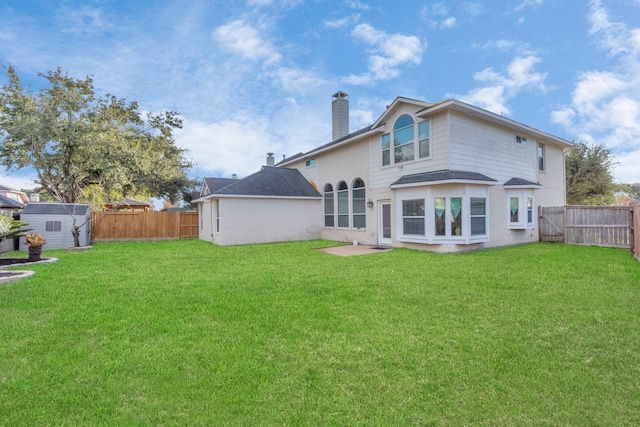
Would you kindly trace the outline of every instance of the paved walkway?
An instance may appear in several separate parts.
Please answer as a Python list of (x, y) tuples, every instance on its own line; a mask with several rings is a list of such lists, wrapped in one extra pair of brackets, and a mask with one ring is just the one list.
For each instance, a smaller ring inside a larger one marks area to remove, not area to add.
[(340, 246), (318, 249), (321, 251), (330, 254), (340, 256), (344, 256), (365, 255), (369, 254), (378, 253), (391, 250), (392, 248), (388, 247), (384, 247), (363, 245), (343, 245), (345, 246)]

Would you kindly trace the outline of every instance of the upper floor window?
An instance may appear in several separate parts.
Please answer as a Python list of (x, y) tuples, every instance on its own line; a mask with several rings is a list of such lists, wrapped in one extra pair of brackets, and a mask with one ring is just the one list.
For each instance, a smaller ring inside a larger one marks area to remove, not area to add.
[(527, 146), (527, 138), (519, 135), (516, 135), (515, 138), (515, 143), (518, 145)]
[(324, 227), (335, 227), (334, 204), (334, 195), (333, 188), (331, 184), (326, 184), (324, 188)]
[(349, 193), (347, 184), (343, 180), (338, 184), (337, 191), (337, 202), (338, 208), (337, 212), (338, 222), (338, 227), (345, 228), (349, 228)]
[[(413, 118), (409, 114), (404, 114), (399, 117), (394, 124), (392, 133), (382, 135), (381, 141), (382, 159), (382, 165), (385, 166), (395, 163), (400, 163), (413, 160), (417, 158), (426, 158), (430, 156), (430, 121), (419, 122), (417, 127)], [(390, 146), (393, 139), (393, 147)], [(391, 155), (393, 149), (393, 160)]]
[(399, 117), (394, 124), (394, 157), (395, 163), (397, 163), (414, 160), (414, 121), (412, 117), (406, 114)]
[(352, 192), (352, 208), (353, 224), (353, 228), (366, 228), (366, 208), (365, 187), (364, 183), (362, 179), (359, 178), (354, 181)]
[(541, 171), (545, 171), (545, 145), (540, 143), (538, 143), (537, 151), (538, 151), (537, 155), (538, 159), (538, 170)]
[(419, 123), (419, 158), (425, 158), (430, 156), (430, 121), (424, 121)]
[(312, 166), (314, 166), (316, 163), (316, 159), (314, 158), (313, 158), (306, 160), (306, 163), (305, 163), (307, 167)]
[(382, 136), (382, 165), (385, 166), (390, 165), (390, 134), (386, 134)]

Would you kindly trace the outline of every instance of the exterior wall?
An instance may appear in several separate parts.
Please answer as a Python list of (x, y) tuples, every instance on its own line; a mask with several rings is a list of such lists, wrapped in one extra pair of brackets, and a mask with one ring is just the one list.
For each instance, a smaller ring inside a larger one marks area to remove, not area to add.
[[(27, 222), (30, 229), (30, 233), (38, 233), (45, 237), (46, 243), (42, 249), (60, 249), (74, 246), (73, 238), (71, 231), (73, 224), (73, 220), (70, 215), (25, 214), (21, 214), (21, 220)], [(80, 229), (80, 246), (86, 246), (90, 245), (90, 217), (80, 216), (75, 216), (77, 224), (85, 223)], [(46, 221), (61, 221), (61, 230), (56, 232), (46, 232)], [(20, 241), (20, 250), (26, 252), (27, 248), (24, 242), (24, 237)]]
[(531, 136), (524, 133), (518, 135), (528, 138), (527, 146), (523, 146), (515, 143), (515, 132), (508, 129), (486, 124), (473, 118), (456, 113), (449, 113), (450, 121), (451, 141), (450, 145), (451, 153), (450, 169), (475, 172), (487, 175), (502, 184), (514, 177), (535, 181), (536, 142)]
[(566, 197), (565, 184), (566, 180), (565, 169), (565, 159), (563, 150), (549, 144), (545, 144), (545, 160), (546, 164), (545, 171), (537, 171), (537, 181), (541, 184), (543, 188), (536, 191), (537, 205), (546, 207), (553, 206), (564, 206), (566, 203)]
[(211, 242), (213, 242), (213, 236), (214, 222), (213, 214), (215, 207), (216, 200), (211, 199), (207, 199), (202, 203), (198, 203), (199, 239)]
[[(538, 241), (539, 237), (538, 228), (537, 210), (538, 200), (538, 190), (509, 190), (500, 185), (489, 187), (489, 208), (490, 222), (489, 226), (490, 234), (490, 238), (484, 247), (496, 247), (520, 244)], [(517, 192), (525, 192), (528, 194), (533, 194), (534, 200), (534, 226), (521, 229), (513, 229), (509, 228), (509, 198), (512, 191)]]
[(385, 133), (392, 131), (393, 125), (399, 116), (406, 114), (411, 115), (416, 123), (423, 121), (413, 114), (413, 110), (407, 106), (398, 109), (396, 113), (387, 120), (386, 130), (378, 135), (370, 138), (371, 166), (371, 188), (387, 188), (403, 175), (449, 169), (448, 126), (447, 116), (444, 112), (431, 118), (430, 143), (431, 157), (386, 166), (382, 166), (381, 136)]
[(220, 202), (220, 234), (214, 233), (214, 243), (225, 246), (232, 245), (286, 241), (308, 240), (320, 238), (320, 227), (319, 212), (321, 212), (321, 199), (313, 200), (309, 199), (259, 198), (222, 198)]

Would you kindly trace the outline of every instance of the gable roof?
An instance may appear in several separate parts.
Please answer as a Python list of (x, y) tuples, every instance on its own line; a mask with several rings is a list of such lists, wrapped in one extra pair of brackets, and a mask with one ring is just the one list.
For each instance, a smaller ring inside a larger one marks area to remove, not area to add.
[(207, 194), (201, 194), (201, 196), (205, 196), (214, 192), (238, 180), (228, 178), (206, 177), (204, 179), (204, 184), (207, 188), (208, 192)]
[(9, 198), (5, 196), (0, 194), (0, 208), (18, 209), (23, 207), (25, 205), (24, 204)]
[(450, 110), (457, 111), (493, 124), (530, 134), (542, 138), (556, 146), (563, 148), (572, 147), (573, 143), (513, 120), (472, 105), (454, 99), (450, 99), (432, 103), (399, 96), (386, 109), (374, 123), (364, 128), (304, 153), (300, 153), (279, 162), (276, 166), (285, 165), (302, 157), (307, 158), (327, 150), (335, 149), (339, 146), (348, 144), (368, 133), (374, 134), (383, 132), (386, 121), (394, 112), (400, 104), (411, 104), (421, 109), (416, 112), (416, 116), (423, 118), (440, 111)]
[[(230, 179), (228, 185), (222, 187), (210, 193), (207, 198), (231, 196), (256, 196), (281, 197), (321, 198), (322, 197), (306, 178), (296, 169), (263, 166), (261, 170), (242, 179)], [(195, 201), (202, 201), (202, 198)]]
[(452, 170), (442, 170), (430, 172), (418, 173), (403, 176), (390, 185), (391, 188), (436, 184), (453, 183), (472, 183), (490, 185), (495, 185), (497, 181), (485, 175), (476, 172)]
[(81, 216), (89, 214), (89, 205), (83, 204), (59, 203), (54, 203), (41, 202), (37, 203), (31, 203), (25, 206), (21, 214), (39, 214), (62, 215), (68, 215)]

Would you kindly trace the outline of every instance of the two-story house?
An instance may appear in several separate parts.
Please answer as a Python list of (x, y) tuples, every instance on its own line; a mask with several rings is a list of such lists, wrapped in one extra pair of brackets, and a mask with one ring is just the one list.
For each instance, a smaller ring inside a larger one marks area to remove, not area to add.
[[(348, 96), (340, 91), (333, 96), (333, 140), (328, 144), (283, 160), (274, 167), (297, 170), (322, 196), (321, 207), (307, 218), (309, 229), (318, 227), (318, 237), (333, 240), (451, 252), (537, 241), (537, 206), (563, 205), (565, 201), (564, 150), (572, 146), (570, 142), (455, 99), (432, 103), (398, 97), (372, 125), (353, 133), (348, 133)], [(201, 202), (215, 199), (214, 193), (201, 198)], [(243, 226), (237, 223), (230, 231), (239, 229)], [(268, 167), (273, 158), (267, 158)]]

